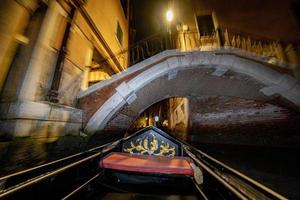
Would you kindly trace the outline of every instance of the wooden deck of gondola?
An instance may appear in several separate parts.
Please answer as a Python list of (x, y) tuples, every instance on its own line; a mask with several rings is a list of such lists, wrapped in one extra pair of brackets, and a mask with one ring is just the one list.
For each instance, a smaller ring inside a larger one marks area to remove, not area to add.
[(151, 200), (155, 199), (164, 200), (183, 200), (181, 199), (188, 200), (196, 200), (198, 199), (197, 196), (193, 195), (154, 195), (148, 194), (130, 193), (109, 193), (100, 199), (103, 200), (138, 200), (136, 199)]
[[(106, 155), (114, 151), (118, 151), (120, 143), (132, 136), (111, 143), (46, 164), (16, 173), (0, 178), (2, 185), (2, 189), (0, 192), (0, 199), (4, 198), (9, 199), (17, 199), (27, 197), (33, 199), (132, 199), (148, 199), (179, 199), (183, 197), (190, 199), (215, 199), (220, 197), (230, 199), (286, 199), (286, 198), (268, 188), (252, 179), (229, 167), (199, 150), (182, 141), (178, 140), (183, 147), (182, 151), (199, 167), (203, 170), (204, 183), (200, 185), (191, 177), (183, 177), (186, 188), (175, 182), (174, 185), (170, 184), (173, 179), (171, 178), (164, 182), (155, 190), (155, 186), (150, 184), (148, 188), (143, 186), (139, 188), (135, 185), (126, 184), (126, 182), (114, 181), (112, 177), (116, 177), (123, 176), (127, 173), (131, 176), (147, 176), (151, 177), (151, 174), (138, 174), (115, 170), (99, 169), (98, 166), (100, 160)], [(138, 180), (143, 180), (143, 178), (138, 178)], [(166, 188), (160, 186), (165, 186)]]

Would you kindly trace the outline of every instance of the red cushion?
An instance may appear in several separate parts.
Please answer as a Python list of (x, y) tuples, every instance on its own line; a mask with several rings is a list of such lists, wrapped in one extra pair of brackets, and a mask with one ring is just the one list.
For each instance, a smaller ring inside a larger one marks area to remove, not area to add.
[(192, 167), (190, 166), (190, 162), (188, 158), (182, 157), (172, 157), (174, 158), (160, 156), (138, 155), (134, 155), (126, 153), (119, 153), (113, 152), (104, 158), (100, 163), (100, 167), (105, 168), (125, 171), (136, 172), (151, 173), (174, 174), (193, 176), (194, 173)]

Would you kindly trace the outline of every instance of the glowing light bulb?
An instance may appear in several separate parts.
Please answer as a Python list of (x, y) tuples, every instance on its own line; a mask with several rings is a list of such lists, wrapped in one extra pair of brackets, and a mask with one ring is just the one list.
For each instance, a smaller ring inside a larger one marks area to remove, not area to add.
[(171, 22), (173, 19), (174, 15), (172, 11), (170, 10), (168, 10), (166, 14), (166, 17), (167, 21)]

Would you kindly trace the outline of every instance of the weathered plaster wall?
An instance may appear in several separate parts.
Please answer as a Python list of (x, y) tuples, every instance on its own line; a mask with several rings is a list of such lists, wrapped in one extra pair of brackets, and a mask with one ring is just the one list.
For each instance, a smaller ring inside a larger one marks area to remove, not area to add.
[[(72, 106), (76, 106), (76, 95), (81, 91), (86, 89), (89, 75), (88, 68), (92, 63), (93, 48), (100, 52), (104, 58), (109, 56), (103, 45), (89, 26), (80, 12), (77, 12), (74, 22), (74, 26), (68, 43), (68, 50), (67, 59), (64, 64), (63, 74), (59, 94), (59, 100), (61, 104)], [(119, 1), (88, 1), (84, 6), (106, 43), (114, 54), (118, 53), (122, 50), (128, 48), (128, 24)], [(119, 42), (116, 35), (117, 25), (118, 21), (123, 31), (123, 41), (122, 46)], [(124, 54), (124, 59), (118, 59), (121, 65), (124, 69), (127, 68), (127, 54)], [(120, 71), (110, 59), (109, 62), (113, 68), (115, 73)]]
[(63, 130), (61, 134), (73, 132), (81, 128), (81, 111), (77, 110), (80, 114), (75, 119), (69, 116), (75, 115), (73, 110), (63, 106), (56, 106), (46, 101), (48, 92), (50, 88), (55, 66), (57, 51), (55, 44), (57, 30), (60, 24), (61, 16), (66, 16), (66, 12), (60, 6), (56, 1), (49, 1), (49, 5), (43, 4), (33, 13), (27, 26), (28, 44), (23, 45), (18, 49), (18, 53), (14, 58), (9, 75), (7, 79), (6, 84), (1, 96), (1, 102), (0, 106), (1, 114), (1, 134), (17, 136), (30, 136), (38, 129), (48, 130), (48, 126), (52, 129)]
[(48, 5), (43, 5), (37, 8), (35, 12), (33, 13), (29, 23), (27, 25), (27, 31), (26, 33), (29, 39), (28, 44), (20, 46), (18, 53), (14, 58), (9, 75), (8, 76), (5, 87), (3, 91), (1, 100), (2, 102), (21, 101), (44, 101), (50, 88), (56, 60), (57, 49), (52, 45), (56, 35), (56, 30), (58, 26), (58, 20), (60, 15), (66, 15), (63, 9), (54, 1), (50, 1)]
[[(114, 54), (118, 53), (122, 50), (128, 48), (128, 22), (125, 17), (120, 1), (116, 0), (112, 0), (108, 1), (104, 0), (88, 0), (86, 6), (86, 8), (97, 27), (100, 31), (107, 44), (109, 45)], [(118, 40), (116, 35), (117, 31), (117, 25), (118, 21), (123, 33), (123, 41), (121, 45)], [(127, 54), (124, 54), (124, 58), (120, 58), (119, 61), (121, 65), (124, 69), (127, 68)]]
[(182, 98), (178, 97), (180, 98), (170, 98), (169, 101), (169, 110), (167, 111), (168, 113), (169, 118), (168, 121), (168, 129), (174, 133), (176, 133), (176, 135), (181, 137), (182, 139), (186, 139), (186, 138), (188, 131), (189, 110), (189, 100), (186, 98)]
[(29, 11), (30, 9), (34, 10), (36, 6), (36, 2), (34, 0), (23, 2), (23, 6), (21, 3), (17, 3), (16, 1), (5, 0), (1, 2), (0, 9), (0, 67), (0, 92), (1, 92), (9, 70), (11, 62), (19, 43), (26, 42), (26, 38), (22, 37), (27, 22), (28, 22), (30, 15)]
[[(83, 17), (81, 12), (77, 11), (72, 26), (71, 32), (67, 44), (66, 57), (63, 63), (62, 75), (58, 92), (58, 96), (59, 104), (53, 104), (48, 102), (48, 93), (51, 87), (58, 53), (61, 45), (67, 22), (67, 17), (70, 7), (65, 3), (61, 4), (54, 0), (46, 1), (48, 2), (39, 4), (43, 6), (35, 7), (32, 4), (36, 2), (33, 0), (29, 1), (21, 1), (17, 4), (16, 1), (6, 1), (1, 4), (1, 32), (0, 39), (4, 44), (0, 49), (0, 63), (6, 63), (4, 68), (1, 67), (1, 85), (5, 79), (10, 61), (12, 64), (1, 98), (1, 114), (0, 118), (1, 122), (0, 134), (11, 134), (15, 136), (29, 136), (35, 133), (35, 129), (56, 130), (56, 134), (73, 134), (78, 135), (82, 125), (82, 111), (75, 108), (77, 104), (77, 94), (81, 91), (87, 88), (88, 78), (88, 73), (87, 66), (91, 66), (93, 50), (95, 48), (105, 57), (109, 55), (95, 32)], [(88, 1), (84, 7), (101, 35), (103, 36), (104, 42), (112, 52), (116, 53), (123, 49), (128, 47), (128, 24), (119, 1), (116, 0), (112, 1)], [(118, 21), (123, 31), (123, 42), (121, 46), (118, 41), (116, 35)], [(19, 45), (16, 56), (14, 56), (17, 43), (15, 39), (24, 40), (22, 45)], [(127, 68), (127, 56), (122, 60), (120, 60), (122, 66)], [(28, 38), (16, 37), (16, 33), (22, 33)], [(30, 5), (35, 12), (30, 13), (25, 9), (31, 9)], [(16, 14), (12, 18), (11, 14)], [(22, 30), (26, 27), (26, 31)], [(41, 131), (37, 131), (42, 135)]]

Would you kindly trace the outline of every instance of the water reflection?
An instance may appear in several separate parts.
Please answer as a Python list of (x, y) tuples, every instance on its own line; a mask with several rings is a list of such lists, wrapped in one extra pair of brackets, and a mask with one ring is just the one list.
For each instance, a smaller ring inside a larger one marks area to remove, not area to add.
[(63, 129), (55, 127), (49, 125), (40, 128), (33, 131), (30, 137), (20, 137), (12, 138), (7, 141), (0, 141), (0, 176), (6, 175), (15, 172), (19, 171), (41, 164), (67, 156), (73, 154), (101, 145), (105, 143), (111, 142), (122, 137), (124, 133), (115, 133), (107, 132), (103, 133), (95, 134), (91, 136), (83, 137), (79, 135), (68, 135), (60, 136), (63, 131)]
[(49, 125), (50, 126), (44, 126), (40, 128), (33, 130), (31, 136), (27, 137), (19, 137), (13, 138), (9, 141), (1, 142), (1, 171), (1, 175), (20, 170), (31, 166), (36, 165), (43, 163), (48, 160), (48, 152), (49, 146), (57, 142), (59, 138), (59, 134), (60, 130)]

